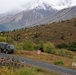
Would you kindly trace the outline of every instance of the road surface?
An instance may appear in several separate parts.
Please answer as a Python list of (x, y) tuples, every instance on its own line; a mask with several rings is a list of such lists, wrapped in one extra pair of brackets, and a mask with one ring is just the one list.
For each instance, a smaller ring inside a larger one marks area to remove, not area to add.
[(25, 63), (26, 64), (30, 64), (30, 65), (39, 67), (49, 70), (60, 73), (66, 75), (76, 75), (76, 70), (69, 69), (64, 67), (58, 66), (51, 64), (39, 61), (34, 60), (20, 56), (7, 54), (1, 53), (0, 52), (0, 57), (2, 57), (7, 58), (8, 56), (12, 57), (13, 55), (16, 59), (20, 59), (18, 60), (23, 61), (24, 59)]

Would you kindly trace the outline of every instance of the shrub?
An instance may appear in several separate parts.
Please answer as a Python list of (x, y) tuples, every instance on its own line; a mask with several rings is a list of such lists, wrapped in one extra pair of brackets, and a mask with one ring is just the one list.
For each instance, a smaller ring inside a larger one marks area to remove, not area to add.
[(60, 49), (62, 50), (58, 50), (58, 55), (70, 58), (73, 58), (74, 54), (72, 52), (65, 49)]
[(59, 50), (58, 53), (58, 55), (63, 56), (65, 56), (65, 51), (63, 50)]
[(6, 38), (1, 36), (0, 37), (0, 42), (5, 42), (6, 40)]
[(73, 43), (69, 45), (68, 50), (75, 51), (76, 51), (76, 43)]
[(19, 50), (23, 50), (23, 43), (20, 43), (15, 45), (15, 49)]
[(23, 49), (26, 50), (34, 50), (34, 43), (28, 40), (27, 40), (23, 42)]
[(44, 50), (44, 52), (55, 54), (56, 52), (56, 50), (54, 44), (50, 42), (46, 42), (48, 43), (45, 43), (43, 48)]
[(65, 50), (65, 57), (72, 58), (73, 58), (74, 55), (71, 51)]
[(11, 37), (7, 37), (6, 40), (8, 43), (13, 43), (14, 41)]
[(76, 24), (73, 25), (76, 27)]
[(16, 71), (15, 75), (36, 75), (36, 73), (33, 68), (29, 68), (25, 67), (27, 68), (22, 68)]
[(66, 49), (68, 46), (64, 43), (62, 44), (57, 45), (58, 48), (62, 48)]
[(39, 50), (40, 48), (40, 44), (34, 44), (34, 48), (35, 50)]
[(55, 63), (53, 64), (63, 66), (64, 64), (65, 63), (61, 60), (57, 60), (53, 62)]
[(76, 56), (73, 57), (73, 62), (76, 62)]
[(20, 50), (20, 54), (25, 54), (25, 52), (21, 51)]

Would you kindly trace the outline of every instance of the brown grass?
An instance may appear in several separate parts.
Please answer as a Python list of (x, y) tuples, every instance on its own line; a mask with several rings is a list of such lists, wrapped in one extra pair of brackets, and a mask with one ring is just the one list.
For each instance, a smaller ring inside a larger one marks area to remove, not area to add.
[[(45, 53), (41, 52), (41, 54), (39, 55), (35, 52), (37, 51), (30, 51), (20, 50), (16, 50), (16, 53), (14, 54), (18, 55), (29, 58), (36, 60), (42, 61), (45, 62), (55, 64), (53, 63), (57, 60), (62, 60), (64, 62), (64, 66), (70, 68), (72, 68), (72, 65), (73, 59), (68, 58), (56, 55)], [(21, 53), (22, 51), (23, 53), (24, 54)]]

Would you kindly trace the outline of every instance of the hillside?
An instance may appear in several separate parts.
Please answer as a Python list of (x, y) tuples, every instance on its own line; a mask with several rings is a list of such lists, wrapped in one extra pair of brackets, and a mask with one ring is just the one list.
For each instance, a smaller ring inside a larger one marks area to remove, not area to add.
[(50, 41), (56, 44), (62, 43), (66, 43), (69, 44), (73, 42), (76, 42), (76, 18), (73, 18), (73, 19), (65, 21), (57, 22), (58, 23), (55, 22), (51, 24), (42, 25), (29, 28), (25, 28), (20, 30), (15, 30), (11, 32), (8, 32), (4, 34), (5, 33), (1, 33), (1, 36), (5, 36), (13, 38), (13, 40), (18, 41), (16, 42), (21, 42), (25, 40), (30, 40), (36, 43), (37, 43), (41, 40), (44, 40), (46, 43), (46, 41)]

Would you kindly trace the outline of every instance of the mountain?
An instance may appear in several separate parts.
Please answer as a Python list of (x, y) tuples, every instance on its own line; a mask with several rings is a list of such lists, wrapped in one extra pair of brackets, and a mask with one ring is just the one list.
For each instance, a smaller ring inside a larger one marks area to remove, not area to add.
[(3, 25), (0, 25), (0, 32), (3, 31), (8, 31), (8, 28)]
[[(59, 10), (54, 9), (49, 6), (46, 6), (45, 4), (45, 6), (47, 10), (43, 9), (34, 9), (30, 10), (30, 9), (26, 11), (23, 11), (14, 15), (14, 16), (8, 18), (4, 18), (6, 19), (0, 21), (0, 24), (2, 24), (8, 28), (10, 30), (17, 29), (30, 26), (35, 23), (41, 20), (42, 20), (50, 15), (51, 15), (57, 12)], [(49, 8), (50, 8), (50, 9), (49, 10)]]
[[(55, 0), (57, 1), (53, 0), (34, 0), (32, 1), (31, 1), (26, 4), (25, 4), (21, 6), (25, 9), (24, 10), (18, 13), (16, 13), (13, 15), (4, 15), (2, 16), (1, 14), (0, 19), (0, 25), (4, 25), (2, 26), (7, 27), (8, 30), (21, 29), (19, 28), (34, 26), (32, 25), (42, 24), (56, 22), (57, 21), (69, 19), (74, 17), (75, 15), (76, 10), (75, 12), (73, 9), (74, 9), (76, 8), (71, 6), (75, 6), (76, 2), (73, 0), (68, 1), (70, 0)], [(71, 14), (72, 13), (73, 13), (75, 14)]]
[(0, 14), (0, 22), (13, 16), (14, 16), (14, 14), (6, 13), (4, 14)]
[(76, 6), (74, 6), (72, 7), (63, 9), (52, 15), (48, 17), (43, 20), (39, 21), (33, 25), (45, 24), (49, 23), (62, 21), (71, 19), (72, 18), (76, 17)]

